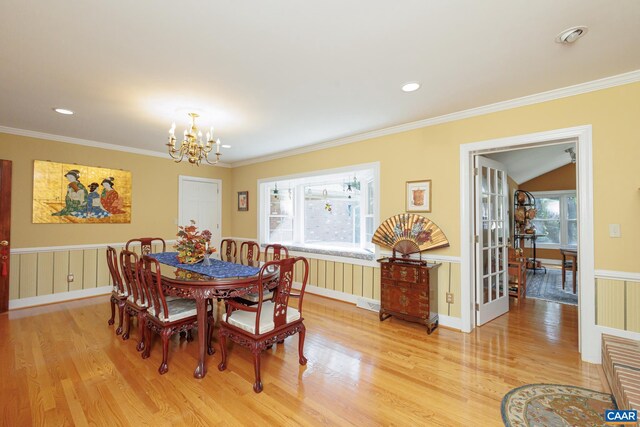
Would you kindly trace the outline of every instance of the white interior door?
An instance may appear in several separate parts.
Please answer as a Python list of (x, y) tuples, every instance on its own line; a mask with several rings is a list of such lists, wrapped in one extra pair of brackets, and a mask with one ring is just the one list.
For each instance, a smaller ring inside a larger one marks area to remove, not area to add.
[(212, 234), (212, 243), (215, 247), (221, 241), (221, 229), (220, 225), (221, 211), (221, 180), (183, 176), (179, 176), (179, 211), (178, 224), (183, 226), (190, 224), (190, 220), (194, 220), (199, 230), (209, 229)]
[(509, 235), (509, 220), (507, 216), (508, 187), (505, 167), (500, 163), (481, 156), (475, 156), (475, 167), (477, 172), (475, 182), (475, 196), (476, 270), (476, 325), (482, 325), (505, 313), (509, 310), (509, 301), (507, 261), (507, 242)]

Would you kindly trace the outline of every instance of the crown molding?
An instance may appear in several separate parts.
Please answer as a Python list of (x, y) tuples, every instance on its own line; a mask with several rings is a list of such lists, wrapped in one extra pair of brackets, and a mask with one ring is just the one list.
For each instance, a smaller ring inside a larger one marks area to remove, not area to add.
[(469, 109), (440, 116), (407, 123), (351, 136), (310, 145), (295, 149), (284, 151), (270, 155), (231, 163), (232, 168), (298, 155), (384, 136), (436, 125), (501, 111), (540, 103), (628, 84), (640, 81), (640, 69), (630, 72), (553, 90)]
[[(450, 122), (510, 109), (540, 103), (633, 83), (640, 81), (640, 69), (625, 73), (592, 81), (500, 102), (426, 119), (394, 126), (328, 141), (313, 144), (264, 156), (231, 163), (219, 163), (214, 166), (229, 168), (239, 167), (284, 158), (371, 139)], [(162, 158), (169, 160), (165, 153), (101, 142), (8, 127), (0, 126), (0, 133), (4, 133), (50, 140), (67, 143)]]
[[(4, 126), (0, 126), (0, 133), (29, 137), (79, 145), (109, 150), (118, 151), (154, 157), (163, 158), (167, 160), (171, 160), (166, 153), (130, 147), (107, 143), (58, 135)], [(214, 166), (230, 168), (230, 164), (221, 162), (215, 165), (202, 164), (208, 166)]]

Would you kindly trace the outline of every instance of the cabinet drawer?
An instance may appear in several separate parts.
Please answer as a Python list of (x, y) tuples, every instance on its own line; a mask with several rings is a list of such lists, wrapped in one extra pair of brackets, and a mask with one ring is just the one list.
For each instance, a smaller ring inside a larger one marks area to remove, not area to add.
[(419, 267), (413, 266), (395, 265), (391, 264), (382, 268), (382, 277), (386, 279), (396, 280), (404, 282), (416, 283), (420, 281), (421, 276)]
[(430, 311), (428, 287), (418, 286), (415, 284), (399, 282), (390, 282), (383, 279), (381, 289), (381, 307), (387, 310), (422, 319), (428, 319)]

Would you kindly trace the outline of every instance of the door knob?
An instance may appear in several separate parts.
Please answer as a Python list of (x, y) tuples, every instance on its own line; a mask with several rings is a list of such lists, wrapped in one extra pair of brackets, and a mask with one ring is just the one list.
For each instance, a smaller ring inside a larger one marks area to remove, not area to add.
[(0, 240), (0, 246), (8, 246), (9, 244), (10, 243), (6, 240), (2, 240), (1, 242)]

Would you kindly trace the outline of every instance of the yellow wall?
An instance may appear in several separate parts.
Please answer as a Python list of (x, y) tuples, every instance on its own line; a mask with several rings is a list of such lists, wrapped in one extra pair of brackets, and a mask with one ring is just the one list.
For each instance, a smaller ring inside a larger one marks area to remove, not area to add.
[[(432, 178), (432, 213), (426, 215), (441, 227), (451, 243), (450, 248), (440, 249), (435, 253), (460, 256), (459, 156), (460, 144), (511, 136), (591, 124), (593, 128), (593, 147), (595, 268), (638, 273), (640, 269), (635, 255), (640, 237), (640, 179), (637, 173), (637, 160), (640, 156), (640, 129), (637, 125), (637, 119), (640, 115), (640, 82), (589, 93), (414, 130), (323, 150), (236, 168), (232, 170), (233, 191), (250, 190), (250, 206), (256, 207), (256, 179), (376, 161), (381, 163), (381, 220), (404, 211), (404, 186), (406, 181)], [(232, 236), (257, 238), (257, 209), (253, 208), (248, 212), (232, 212)], [(622, 237), (614, 239), (608, 237), (608, 223), (621, 223)]]
[[(222, 235), (230, 233), (231, 189), (230, 181), (231, 173), (229, 168), (201, 166), (197, 167), (183, 162), (179, 164), (167, 159), (123, 152), (0, 133), (0, 158), (13, 161), (12, 188), (11, 233), (13, 249), (22, 248), (88, 244), (98, 244), (124, 242), (133, 237), (151, 236), (174, 240), (177, 229), (174, 221), (178, 218), (178, 175), (184, 175), (221, 179), (223, 192)], [(127, 170), (132, 173), (132, 219), (130, 224), (32, 224), (33, 170), (33, 160), (45, 160)]]
[(575, 190), (576, 188), (576, 164), (570, 163), (566, 165), (539, 176), (521, 184), (520, 183), (519, 189), (531, 192), (544, 191)]

